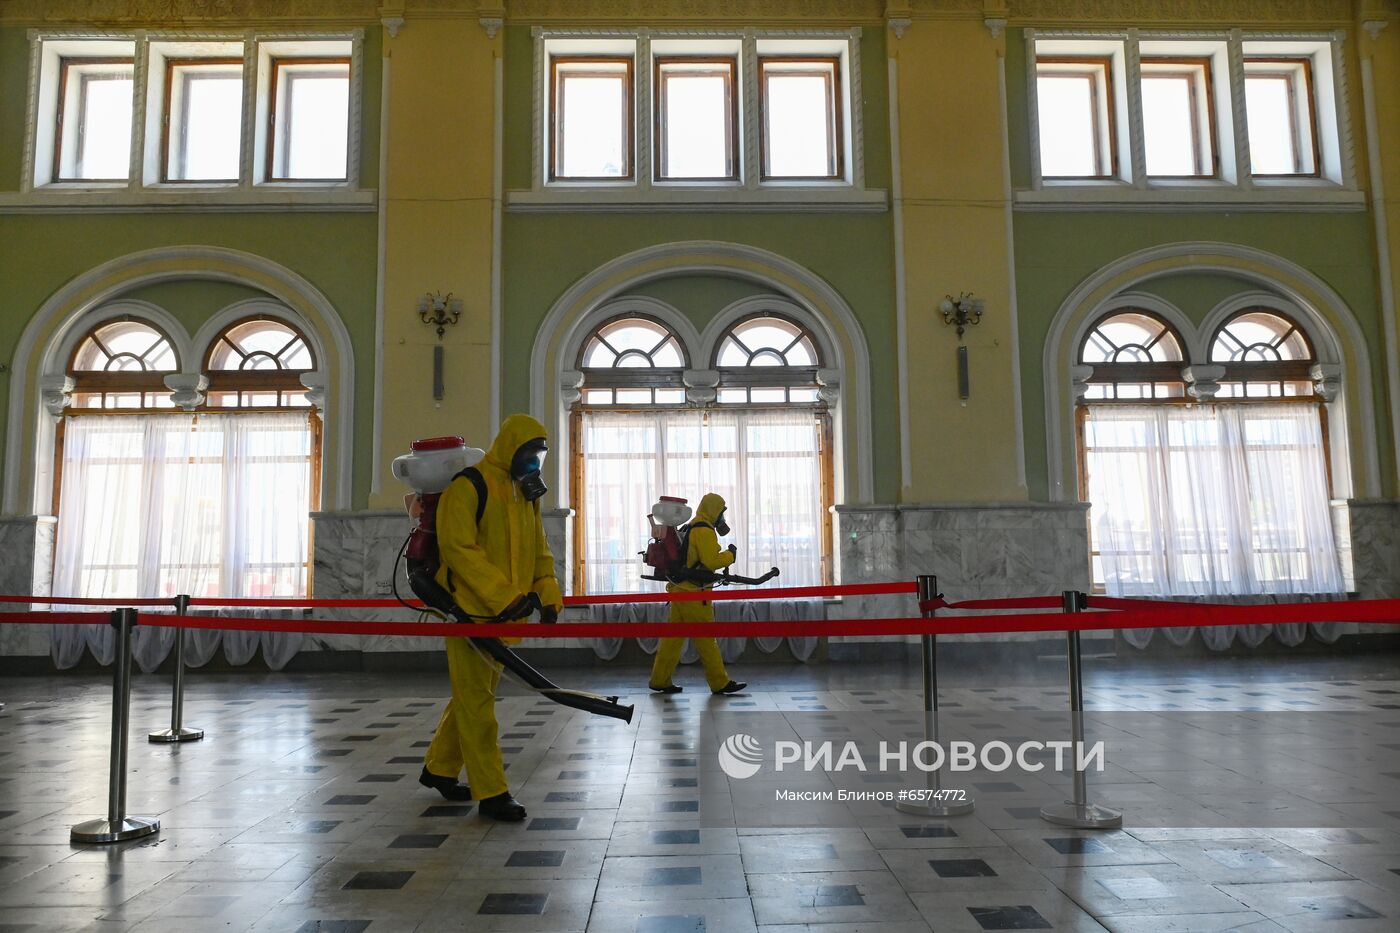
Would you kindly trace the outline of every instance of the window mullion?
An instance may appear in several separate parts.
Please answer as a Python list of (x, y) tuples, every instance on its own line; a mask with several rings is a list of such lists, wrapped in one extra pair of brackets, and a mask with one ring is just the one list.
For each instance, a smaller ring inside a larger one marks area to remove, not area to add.
[[(1242, 31), (1237, 28), (1232, 30), (1227, 41), (1228, 81), (1230, 90), (1234, 145), (1234, 166), (1227, 166), (1222, 163), (1220, 167), (1222, 178), (1229, 179), (1229, 173), (1233, 170), (1235, 184), (1243, 190), (1252, 189), (1252, 160), (1249, 145), (1248, 120), (1245, 86), (1245, 74)], [(1220, 154), (1223, 161), (1223, 150)]]
[(147, 162), (146, 116), (147, 112), (150, 53), (148, 36), (145, 30), (138, 30), (134, 36), (133, 63), (133, 94), (131, 142), (129, 156), (128, 180), (127, 189), (133, 191), (145, 187), (145, 169)]
[(749, 190), (758, 191), (762, 170), (760, 159), (760, 141), (762, 130), (762, 115), (759, 110), (757, 36), (751, 32), (746, 32), (742, 38), (740, 58), (740, 96), (739, 119), (742, 137), (741, 158), (742, 164), (738, 168), (743, 186)]
[(638, 190), (645, 191), (651, 189), (654, 171), (653, 162), (654, 131), (653, 112), (653, 99), (656, 94), (652, 64), (651, 37), (649, 31), (643, 30), (638, 34), (633, 71), (633, 138), (629, 142), (633, 149), (633, 162)]
[(252, 188), (255, 155), (254, 151), (257, 92), (257, 76), (258, 40), (255, 32), (249, 31), (244, 34), (243, 55), (239, 173), (238, 188)]
[(1141, 56), (1138, 30), (1130, 29), (1125, 40), (1125, 52), (1126, 94), (1129, 129), (1129, 151), (1133, 186), (1138, 189), (1146, 189), (1148, 185), (1146, 161), (1141, 79)]

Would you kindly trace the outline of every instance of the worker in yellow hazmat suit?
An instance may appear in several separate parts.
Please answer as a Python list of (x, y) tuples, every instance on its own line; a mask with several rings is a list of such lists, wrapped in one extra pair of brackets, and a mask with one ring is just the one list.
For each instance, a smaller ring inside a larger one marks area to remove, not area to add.
[[(721, 550), (717, 538), (730, 532), (724, 517), (726, 505), (721, 496), (710, 492), (702, 498), (694, 520), (688, 525), (685, 567), (716, 572), (733, 564), (737, 552), (733, 544)], [(708, 685), (714, 694), (731, 694), (743, 690), (748, 684), (737, 683), (729, 678), (715, 638), (692, 638), (701, 659)], [(683, 649), (684, 638), (661, 638), (649, 682), (650, 689), (662, 693), (678, 693), (682, 688), (671, 682)], [(669, 622), (710, 622), (715, 619), (712, 601), (674, 601), (670, 605)], [(668, 583), (667, 592), (693, 592), (713, 589), (712, 585), (690, 582)]]
[[(538, 499), (547, 491), (539, 471), (548, 448), (545, 427), (526, 414), (509, 416), (478, 468), (487, 495), (478, 523), (479, 494), (472, 480), (459, 474), (442, 495), (437, 508), (436, 528), (441, 564), (436, 581), (451, 593), (456, 603), (469, 615), (504, 620), (527, 618), (535, 604), (529, 594), (537, 595), (543, 622), (555, 622), (562, 607), (562, 595), (542, 523)], [(495, 697), (502, 665), (472, 647), (467, 638), (446, 638), (452, 694), (428, 749), (420, 782), (451, 799), (478, 799), (481, 815), (504, 821), (519, 821), (527, 815), (523, 807), (510, 796), (502, 760), (495, 709)], [(465, 767), (469, 785), (458, 784), (457, 775)]]

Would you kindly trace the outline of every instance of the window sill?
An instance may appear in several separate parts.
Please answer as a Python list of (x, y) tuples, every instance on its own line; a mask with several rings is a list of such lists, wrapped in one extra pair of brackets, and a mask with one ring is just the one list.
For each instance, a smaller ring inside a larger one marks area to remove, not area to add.
[(1098, 184), (1057, 184), (1036, 190), (1018, 190), (1013, 197), (1017, 211), (1128, 211), (1165, 212), (1229, 210), (1240, 212), (1338, 212), (1361, 211), (1366, 208), (1365, 192), (1346, 189), (1331, 183), (1310, 179), (1296, 183), (1272, 181), (1246, 189), (1224, 182), (1174, 183), (1139, 189), (1114, 182)]
[(193, 187), (181, 185), (177, 187), (122, 188), (117, 190), (88, 187), (47, 187), (25, 192), (0, 192), (0, 214), (174, 212), (240, 213), (253, 212), (313, 211), (322, 212), (376, 210), (378, 197), (375, 190), (299, 186), (270, 188), (241, 188), (224, 185), (201, 185)]
[(668, 185), (645, 188), (632, 186), (626, 188), (578, 187), (512, 191), (507, 194), (507, 210), (514, 212), (631, 212), (657, 208), (682, 212), (885, 212), (888, 206), (888, 195), (884, 189), (861, 189), (846, 185), (785, 185), (754, 189), (738, 186)]

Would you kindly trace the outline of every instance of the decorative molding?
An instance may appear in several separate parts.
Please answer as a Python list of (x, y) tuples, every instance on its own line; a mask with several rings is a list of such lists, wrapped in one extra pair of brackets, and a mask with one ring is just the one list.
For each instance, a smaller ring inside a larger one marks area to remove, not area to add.
[(1237, 23), (1253, 21), (1272, 22), (1282, 19), (1292, 22), (1346, 22), (1352, 17), (1352, 0), (1293, 0), (1283, 3), (1276, 0), (1145, 0), (1011, 0), (1017, 21), (1063, 22), (1085, 21), (1104, 22), (1222, 22)]
[(486, 33), (488, 39), (494, 40), (504, 24), (504, 19), (503, 15), (483, 15), (478, 18), (479, 24)]
[(1361, 27), (1365, 31), (1372, 41), (1378, 40), (1381, 33), (1390, 23), (1389, 20), (1371, 19), (1362, 21)]
[(171, 400), (177, 406), (188, 411), (194, 409), (202, 402), (209, 383), (207, 375), (200, 373), (175, 373), (164, 376), (163, 381), (167, 388), (171, 390)]
[(906, 16), (890, 18), (887, 22), (888, 27), (894, 32), (896, 39), (903, 39), (906, 32), (912, 25), (912, 19)]
[(559, 384), (561, 401), (566, 407), (577, 403), (581, 398), (581, 388), (585, 380), (584, 374), (576, 370), (565, 370), (560, 373)]
[(319, 411), (324, 411), (329, 379), (324, 371), (315, 371), (302, 374), (300, 378), (301, 384), (307, 389), (306, 397), (311, 406)]
[(63, 411), (69, 404), (71, 395), (75, 388), (75, 382), (71, 377), (62, 374), (41, 377), (39, 381), (41, 404), (49, 416), (55, 421), (61, 419)]
[(380, 21), (391, 39), (396, 39), (405, 22), (404, 16), (394, 16), (392, 17), (385, 17)]
[(1084, 404), (1088, 386), (1088, 382), (1093, 373), (1093, 366), (1081, 364), (1073, 364), (1069, 368), (1072, 404), (1077, 405)]
[(1333, 403), (1340, 393), (1341, 387), (1342, 365), (1335, 363), (1319, 363), (1311, 367), (1309, 375), (1312, 380), (1315, 393), (1327, 403)]
[(716, 400), (717, 396), (717, 390), (720, 380), (720, 372), (713, 370), (686, 370), (683, 374), (683, 381), (686, 387), (686, 395), (687, 401), (693, 404), (707, 404)]
[(823, 368), (817, 371), (816, 377), (818, 385), (818, 396), (829, 405), (834, 405), (839, 402), (841, 394), (842, 374), (839, 369)]
[(508, 0), (508, 16), (513, 21), (616, 21), (655, 22), (669, 19), (695, 21), (759, 21), (786, 20), (835, 22), (857, 20), (877, 22), (885, 18), (884, 0), (745, 0), (741, 4), (730, 0), (685, 0), (679, 3), (659, 4), (651, 0)]
[(983, 21), (984, 25), (989, 31), (994, 40), (1000, 39), (1009, 22), (1006, 18), (998, 17), (993, 18), (985, 18)]
[(1226, 367), (1220, 364), (1207, 364), (1190, 364), (1182, 368), (1181, 375), (1187, 386), (1186, 392), (1191, 398), (1205, 402), (1211, 401), (1218, 395), (1220, 388), (1220, 381), (1225, 375)]

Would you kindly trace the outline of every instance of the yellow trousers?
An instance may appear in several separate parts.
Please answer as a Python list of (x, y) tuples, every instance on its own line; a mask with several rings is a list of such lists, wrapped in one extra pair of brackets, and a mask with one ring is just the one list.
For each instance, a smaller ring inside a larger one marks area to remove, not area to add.
[(455, 778), (464, 767), (474, 799), (481, 800), (506, 792), (508, 788), (498, 737), (495, 694), (501, 675), (501, 666), (477, 650), (464, 638), (446, 638), (446, 645), (452, 693), (425, 757), (425, 766), (433, 775)]
[[(659, 642), (649, 683), (654, 687), (662, 687), (670, 684), (682, 653), (685, 640), (680, 638), (662, 638)], [(703, 666), (707, 683), (712, 691), (722, 688), (730, 682), (716, 638), (692, 638)], [(682, 601), (670, 603), (669, 622), (714, 622), (713, 604), (709, 602)]]

